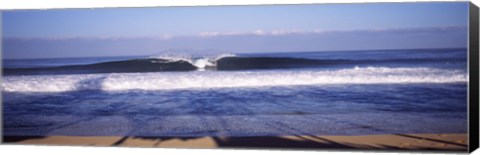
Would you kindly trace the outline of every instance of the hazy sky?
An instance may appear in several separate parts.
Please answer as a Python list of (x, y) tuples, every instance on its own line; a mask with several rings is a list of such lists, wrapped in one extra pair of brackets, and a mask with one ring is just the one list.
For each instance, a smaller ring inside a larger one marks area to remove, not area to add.
[(416, 48), (434, 48), (467, 47), (467, 33), (468, 2), (453, 2), (448, 3), (380, 3), (356, 4), (287, 5), (247, 6), (181, 7), (133, 8), (95, 9), (24, 10), (10, 11), (2, 11), (4, 58), (74, 57), (85, 56), (146, 55), (156, 54), (169, 49), (189, 49), (198, 50), (211, 49), (229, 51), (236, 53), (249, 52), (306, 51), (347, 50)]

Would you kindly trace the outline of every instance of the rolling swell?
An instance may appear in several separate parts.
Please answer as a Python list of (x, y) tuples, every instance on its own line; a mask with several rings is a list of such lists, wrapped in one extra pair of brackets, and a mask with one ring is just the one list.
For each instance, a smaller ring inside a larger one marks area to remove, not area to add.
[[(146, 59), (138, 59), (119, 61), (104, 62), (100, 63), (81, 65), (72, 65), (53, 67), (20, 68), (4, 68), (4, 75), (48, 75), (71, 74), (83, 74), (106, 73), (129, 73), (152, 72), (175, 71), (191, 71), (203, 68), (196, 65), (195, 61), (183, 60), (151, 58)], [(225, 57), (215, 61), (213, 60), (204, 60), (212, 62), (213, 66), (206, 67), (206, 69), (215, 70), (237, 70), (260, 69), (278, 69), (299, 68), (319, 66), (327, 65), (344, 64), (350, 62), (349, 60), (321, 60), (297, 58), (285, 58), (263, 57)]]
[(234, 70), (257, 69), (276, 69), (295, 68), (314, 67), (312, 66), (329, 65), (342, 64), (350, 62), (349, 60), (317, 60), (313, 59), (293, 58), (286, 58), (264, 57), (226, 57), (217, 61), (217, 70)]
[[(204, 69), (226, 71), (268, 69), (280, 69), (303, 68), (325, 67), (341, 65), (349, 67), (368, 64), (369, 65), (373, 65), (393, 63), (412, 64), (430, 63), (435, 62), (448, 63), (463, 62), (466, 60), (460, 59), (433, 58), (423, 59), (395, 59), (373, 60), (359, 60), (337, 59), (310, 59), (300, 58), (278, 57), (225, 57), (213, 60), (211, 59), (183, 60), (167, 59), (153, 58), (106, 62), (82, 65), (73, 65), (53, 67), (21, 68), (4, 68), (4, 75), (46, 75), (69, 74), (82, 74), (105, 73), (131, 73), (152, 72), (175, 71), (191, 71), (199, 69)], [(203, 61), (204, 63), (208, 62), (212, 66), (198, 65), (199, 60)]]
[(4, 68), (4, 75), (37, 75), (42, 74), (46, 75), (65, 74), (78, 74), (101, 73), (119, 73), (142, 72), (148, 72), (171, 71), (190, 71), (198, 69), (190, 63), (185, 61), (172, 61), (161, 59), (139, 59), (120, 61), (105, 62), (101, 63), (82, 65), (74, 65), (53, 67), (25, 68)]
[(373, 64), (400, 63), (417, 64), (437, 62), (459, 62), (466, 61), (463, 59), (436, 58), (412, 59), (391, 59), (377, 60), (373, 59), (367, 60), (359, 60), (337, 59), (324, 59), (322, 60), (316, 59), (294, 58), (280, 57), (227, 57), (220, 59), (216, 62), (217, 66), (216, 70), (237, 70), (260, 69), (279, 69), (298, 68), (319, 67), (323, 67), (337, 65), (346, 65), (353, 66), (367, 64)]

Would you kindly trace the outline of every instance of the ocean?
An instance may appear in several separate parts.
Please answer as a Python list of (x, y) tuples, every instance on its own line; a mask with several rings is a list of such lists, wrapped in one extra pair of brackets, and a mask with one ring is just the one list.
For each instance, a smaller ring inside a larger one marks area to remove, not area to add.
[(22, 59), (3, 60), (2, 94), (3, 100), (3, 135), (8, 136), (52, 136), (56, 135), (79, 136), (172, 136), (176, 137), (209, 136), (236, 136), (332, 135), (410, 134), (419, 133), (467, 133), (467, 93), (468, 77), (466, 49), (411, 49), (407, 50), (381, 50), (314, 52), (243, 53), (232, 53), (177, 55), (173, 54), (149, 56), (82, 58)]

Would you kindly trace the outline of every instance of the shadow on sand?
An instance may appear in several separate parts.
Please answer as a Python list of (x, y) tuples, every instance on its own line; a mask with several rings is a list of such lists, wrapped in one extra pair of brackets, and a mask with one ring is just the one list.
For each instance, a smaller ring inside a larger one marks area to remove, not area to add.
[[(127, 136), (123, 137), (110, 145), (113, 146), (128, 146), (125, 141), (134, 140), (140, 140), (155, 143), (153, 146), (162, 147), (161, 143), (171, 140), (175, 140), (184, 142), (188, 141), (208, 138), (213, 140), (216, 146), (214, 147), (223, 148), (247, 148), (266, 149), (270, 148), (279, 149), (295, 149), (318, 150), (322, 149), (357, 150), (363, 150), (408, 151), (426, 151), (430, 152), (439, 151), (445, 152), (446, 151), (460, 152), (466, 150), (468, 146), (463, 144), (445, 141), (437, 139), (420, 137), (409, 135), (395, 134), (398, 136), (406, 137), (421, 140), (419, 139), (435, 142), (440, 142), (452, 145), (465, 147), (465, 149), (445, 149), (429, 147), (424, 147), (406, 148), (395, 146), (380, 144), (375, 144), (369, 145), (359, 144), (340, 142), (316, 136), (289, 136), (293, 138), (267, 136), (249, 137), (137, 137), (133, 136), (131, 137)], [(13, 143), (20, 142), (24, 140), (35, 139), (41, 139), (47, 137), (35, 136), (6, 136), (8, 137), (3, 137), (4, 143)], [(188, 147), (194, 148), (197, 146), (189, 146)]]
[(128, 138), (155, 141), (159, 141), (157, 144), (163, 141), (173, 140), (188, 141), (203, 138), (212, 138), (218, 148), (250, 148), (265, 149), (269, 148), (284, 149), (307, 149), (312, 150), (329, 149), (352, 150), (384, 150), (407, 151), (430, 151), (428, 152), (437, 151), (454, 151), (452, 152), (467, 151), (468, 146), (464, 144), (445, 141), (438, 139), (419, 137), (410, 135), (396, 134), (396, 136), (411, 138), (418, 140), (427, 140), (433, 142), (443, 143), (453, 145), (464, 147), (464, 149), (458, 149), (446, 148), (444, 149), (436, 147), (424, 147), (406, 148), (398, 146), (379, 144), (371, 144), (371, 145), (342, 142), (316, 136), (288, 136), (291, 138), (283, 137), (268, 136), (246, 137), (124, 137), (120, 140), (114, 143), (112, 146), (121, 146)]
[[(125, 136), (110, 145), (113, 146), (124, 146), (125, 142), (130, 139), (156, 142), (156, 146), (162, 147), (160, 143), (171, 140), (177, 140), (185, 142), (187, 141), (205, 138), (213, 139), (217, 147), (224, 148), (267, 148), (290, 149), (331, 149), (354, 150), (413, 150), (411, 149), (388, 145), (379, 144), (369, 145), (365, 145), (341, 142), (336, 141), (316, 136), (290, 136), (291, 138), (268, 136), (246, 137), (151, 137)], [(415, 147), (415, 151), (466, 151), (468, 145), (436, 139), (417, 136), (402, 134), (394, 134), (397, 136), (412, 138), (418, 140), (424, 140), (458, 146), (466, 148), (464, 149), (445, 149), (429, 147)], [(3, 136), (3, 143), (18, 143), (27, 140), (48, 138), (46, 136)], [(190, 147), (195, 148), (195, 145)]]

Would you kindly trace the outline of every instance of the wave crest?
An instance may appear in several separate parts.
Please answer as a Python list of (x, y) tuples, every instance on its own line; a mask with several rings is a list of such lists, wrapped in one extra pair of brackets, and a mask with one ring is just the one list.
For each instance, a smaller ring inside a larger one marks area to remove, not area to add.
[(199, 69), (203, 69), (207, 67), (216, 67), (216, 62), (221, 59), (227, 57), (234, 57), (237, 55), (230, 53), (226, 53), (209, 55), (195, 56), (194, 56), (190, 54), (184, 54), (178, 53), (174, 54), (170, 53), (164, 53), (166, 54), (162, 54), (154, 56), (148, 57), (150, 58), (157, 59), (166, 60), (166, 63), (176, 62), (180, 61), (184, 61), (189, 63), (193, 65)]

